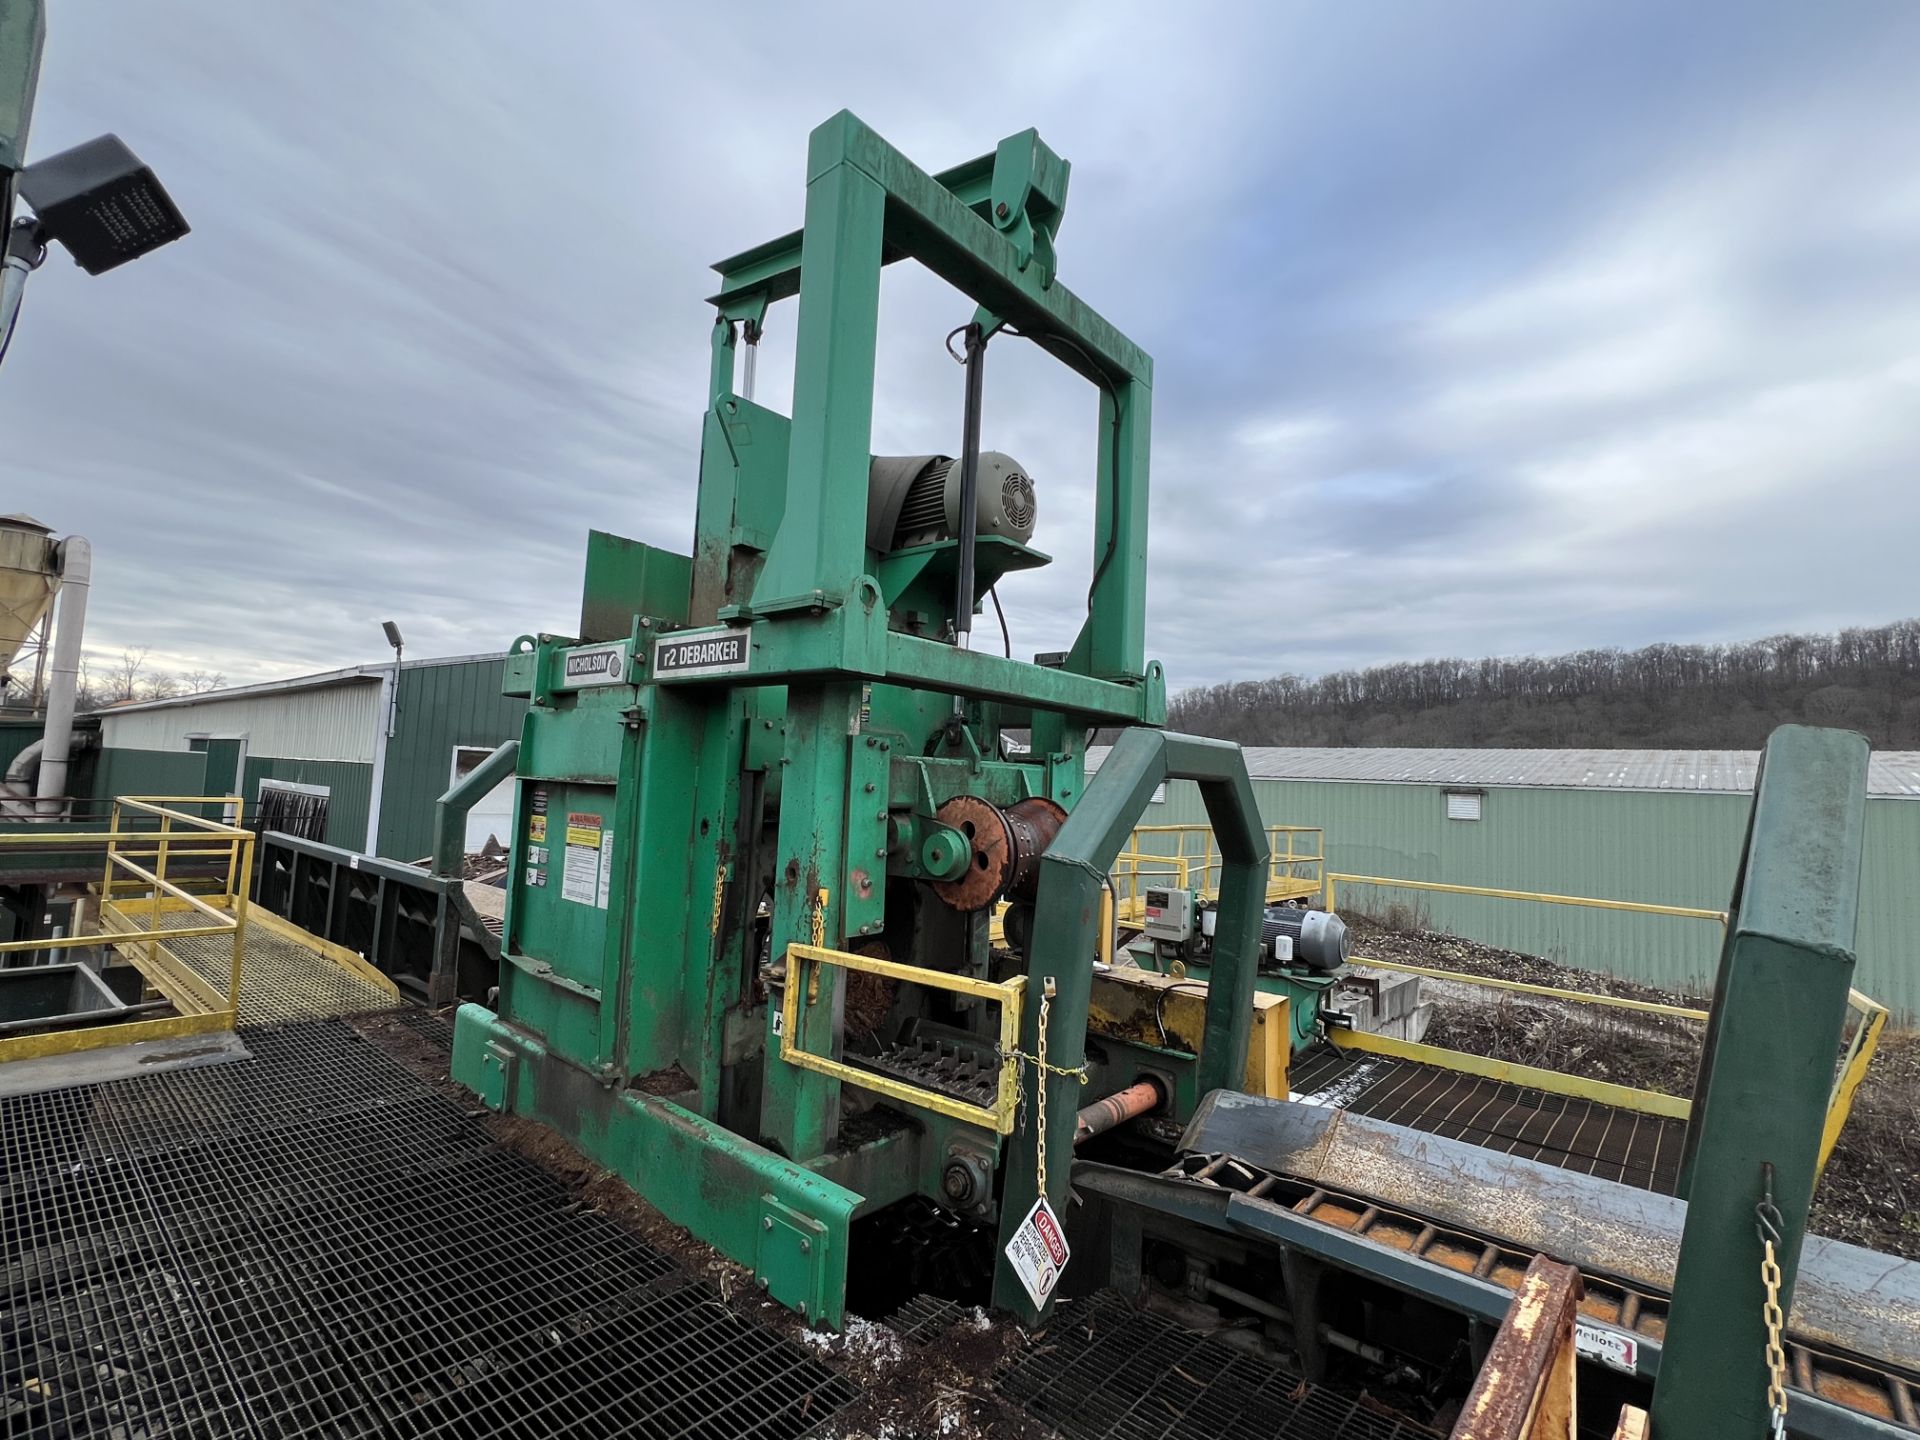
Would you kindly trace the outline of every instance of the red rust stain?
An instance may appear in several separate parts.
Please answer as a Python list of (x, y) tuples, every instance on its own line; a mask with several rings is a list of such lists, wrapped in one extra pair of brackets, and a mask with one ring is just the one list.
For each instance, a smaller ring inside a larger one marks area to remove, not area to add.
[(1481, 1252), (1477, 1249), (1469, 1249), (1444, 1241), (1438, 1241), (1425, 1252), (1423, 1257), (1456, 1272), (1471, 1273), (1477, 1265)]
[(1850, 1377), (1830, 1374), (1818, 1374), (1815, 1378), (1815, 1391), (1820, 1397), (1831, 1400), (1848, 1408), (1874, 1416), (1893, 1419), (1891, 1404), (1885, 1391), (1876, 1385), (1870, 1385)]
[(873, 886), (871, 876), (868, 870), (856, 867), (851, 872), (851, 876), (856, 892), (861, 899), (870, 899), (873, 893)]

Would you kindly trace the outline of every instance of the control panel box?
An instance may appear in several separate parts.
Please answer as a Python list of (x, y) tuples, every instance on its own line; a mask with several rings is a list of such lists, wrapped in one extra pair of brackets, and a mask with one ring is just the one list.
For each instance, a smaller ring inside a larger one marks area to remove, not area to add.
[(1145, 890), (1143, 933), (1152, 939), (1184, 943), (1191, 937), (1193, 928), (1193, 892), (1184, 889), (1155, 887)]

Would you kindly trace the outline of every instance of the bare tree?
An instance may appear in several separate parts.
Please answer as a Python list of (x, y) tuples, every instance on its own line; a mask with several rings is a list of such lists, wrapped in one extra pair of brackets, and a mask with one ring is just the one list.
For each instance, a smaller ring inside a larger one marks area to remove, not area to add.
[(150, 701), (173, 698), (184, 693), (184, 684), (179, 676), (170, 671), (151, 671), (140, 680), (139, 693), (141, 699)]
[(1562, 655), (1401, 662), (1308, 678), (1290, 675), (1188, 690), (1169, 703), (1171, 727), (1255, 745), (1757, 748), (1776, 725), (1796, 720), (1859, 729), (1878, 747), (1904, 749), (1920, 744), (1920, 621), (1824, 635), (1778, 635), (1744, 645), (1655, 644), (1636, 651), (1593, 649)]
[(123, 650), (120, 657), (103, 669), (99, 685), (99, 693), (105, 703), (122, 703), (140, 698), (146, 674), (146, 663), (150, 647), (129, 648)]
[(228, 680), (223, 673), (195, 669), (180, 677), (185, 693), (195, 695), (204, 694), (226, 688)]

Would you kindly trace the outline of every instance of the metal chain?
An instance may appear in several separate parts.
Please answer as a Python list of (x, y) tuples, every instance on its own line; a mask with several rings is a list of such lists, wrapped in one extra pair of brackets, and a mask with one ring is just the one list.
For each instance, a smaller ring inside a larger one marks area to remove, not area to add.
[(1037, 1138), (1036, 1181), (1039, 1195), (1046, 1196), (1047, 1132), (1047, 1103), (1045, 1077), (1050, 1074), (1075, 1077), (1083, 1087), (1090, 1082), (1089, 1066), (1084, 1062), (1076, 1067), (1061, 1067), (1051, 1064), (1047, 1058), (1050, 1004), (1056, 993), (1055, 977), (1046, 977), (1043, 983), (1038, 1025), (1037, 1056), (1017, 1049), (999, 1054), (1000, 1060), (1015, 1062), (1015, 1109), (1025, 1104), (1024, 1064), (1032, 1064), (1038, 1076), (1035, 1116)]
[(1039, 1096), (1036, 1107), (1037, 1151), (1037, 1190), (1043, 1199), (1047, 1193), (1047, 1118), (1048, 1108), (1045, 1078), (1048, 1064), (1047, 1057), (1050, 1004), (1056, 988), (1053, 977), (1047, 977), (1044, 986), (1038, 1021), (1037, 1047), (1038, 1051), (1037, 1064), (1040, 1076), (1037, 1086)]
[(1762, 1246), (1761, 1277), (1764, 1291), (1763, 1320), (1766, 1330), (1765, 1358), (1768, 1374), (1769, 1433), (1773, 1440), (1786, 1440), (1787, 1388), (1786, 1364), (1783, 1343), (1784, 1315), (1778, 1300), (1783, 1278), (1776, 1258), (1776, 1244), (1781, 1240), (1783, 1220), (1773, 1200), (1771, 1190), (1771, 1166), (1768, 1165), (1763, 1199), (1756, 1205), (1757, 1231)]

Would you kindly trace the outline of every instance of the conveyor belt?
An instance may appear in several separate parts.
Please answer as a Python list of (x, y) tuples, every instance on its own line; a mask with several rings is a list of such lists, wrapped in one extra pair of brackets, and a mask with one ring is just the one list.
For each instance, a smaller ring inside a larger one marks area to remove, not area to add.
[(1341, 1050), (1323, 1044), (1295, 1059), (1289, 1078), (1294, 1100), (1336, 1108), (1667, 1195), (1675, 1194), (1686, 1122), (1653, 1116), (1387, 1056)]
[(158, 1437), (736, 1435), (788, 1440), (817, 1425), (855, 1396), (854, 1386), (778, 1334), (735, 1313), (715, 1293), (609, 1219), (582, 1207), (558, 1180), (498, 1143), (456, 1104), (334, 1020), (244, 1032), (255, 1060), (0, 1100), (0, 1433), (23, 1440), (154, 1440)]

